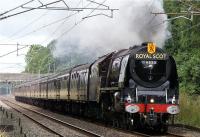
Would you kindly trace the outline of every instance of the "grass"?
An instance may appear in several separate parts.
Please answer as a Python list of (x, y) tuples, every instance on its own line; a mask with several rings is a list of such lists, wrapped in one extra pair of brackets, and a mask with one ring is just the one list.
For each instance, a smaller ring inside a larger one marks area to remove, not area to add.
[(193, 126), (200, 127), (200, 97), (199, 95), (193, 96), (187, 95), (186, 93), (182, 92), (180, 94), (180, 109), (181, 111), (179, 115), (177, 116), (176, 117), (175, 123), (180, 123)]

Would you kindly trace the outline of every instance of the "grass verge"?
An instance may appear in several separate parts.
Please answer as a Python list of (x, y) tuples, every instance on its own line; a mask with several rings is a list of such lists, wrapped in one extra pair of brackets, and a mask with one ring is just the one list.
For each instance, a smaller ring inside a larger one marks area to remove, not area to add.
[(196, 95), (191, 96), (183, 92), (181, 92), (180, 95), (180, 110), (181, 110), (179, 115), (177, 117), (176, 115), (175, 123), (179, 123), (188, 125), (198, 127), (200, 127), (200, 96), (194, 96)]

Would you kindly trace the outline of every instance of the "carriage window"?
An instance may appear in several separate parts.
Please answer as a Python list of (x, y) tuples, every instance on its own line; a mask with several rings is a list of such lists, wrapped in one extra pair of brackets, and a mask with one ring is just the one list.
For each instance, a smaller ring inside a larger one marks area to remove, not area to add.
[(66, 76), (63, 80), (62, 78), (61, 85), (61, 89), (67, 89), (67, 78)]

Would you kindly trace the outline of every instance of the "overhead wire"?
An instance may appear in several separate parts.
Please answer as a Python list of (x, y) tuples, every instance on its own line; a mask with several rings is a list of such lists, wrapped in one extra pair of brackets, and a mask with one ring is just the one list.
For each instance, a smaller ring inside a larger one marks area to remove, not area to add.
[[(66, 19), (78, 13), (73, 13), (75, 14), (72, 14), (68, 16), (55, 21), (43, 26), (39, 28), (34, 30), (34, 31), (27, 33), (24, 35), (23, 36), (23, 37), (29, 35), (34, 32), (38, 31), (39, 30), (47, 27), (54, 24)], [(76, 23), (66, 31), (64, 32), (59, 36), (56, 38), (58, 39), (60, 38), (69, 32), (84, 20), (86, 19), (84, 18), (83, 18), (78, 22)], [(2, 55), (0, 55), (0, 57), (3, 57), (18, 51), (23, 49), (27, 47), (27, 46), (31, 46), (29, 45), (25, 46), (21, 48), (18, 48), (18, 49)], [(94, 11), (107, 1), (108, 0), (105, 0), (95, 8), (93, 9), (92, 10), (87, 16), (91, 15)], [(22, 38), (22, 36), (19, 37)], [(87, 5), (88, 6), (90, 3)]]
[(41, 19), (42, 17), (46, 16), (46, 14), (50, 11), (46, 11), (45, 13), (31, 21), (31, 22), (27, 24), (23, 27), (18, 30), (9, 36), (9, 38), (11, 38), (15, 36), (15, 35), (24, 31), (32, 25), (37, 21)]
[(94, 11), (104, 4), (107, 0), (104, 0), (103, 2), (99, 4), (96, 8), (92, 9), (92, 11), (85, 17), (82, 18), (82, 20), (87, 19), (87, 16), (90, 16)]
[[(195, 28), (199, 26), (200, 26), (200, 23), (196, 23), (198, 24), (191, 26), (191, 27), (181, 31), (179, 31), (180, 33), (178, 34), (181, 34), (185, 32)], [(153, 27), (153, 28), (157, 27), (161, 25), (165, 25), (163, 24), (168, 23), (169, 20), (164, 20), (166, 21), (163, 21), (160, 23), (154, 26)], [(172, 38), (172, 44), (174, 45), (175, 44), (173, 34), (170, 35), (172, 35), (171, 40)], [(192, 6), (190, 5), (185, 5), (187, 4), (181, 1), (181, 3), (185, 6)], [(175, 12), (174, 15), (176, 14)], [(179, 13), (182, 14), (184, 13)], [(186, 14), (185, 12), (184, 14)], [(190, 14), (192, 14), (191, 12)], [(195, 10), (196, 10), (196, 9), (195, 8)], [(167, 14), (167, 13), (166, 12), (166, 14)]]
[(6, 53), (2, 55), (0, 55), (0, 59), (2, 57), (4, 57), (13, 53), (17, 52), (30, 46), (32, 45), (25, 45), (27, 46), (22, 46), (24, 47), (19, 48), (16, 50), (14, 50), (10, 52)]
[[(22, 11), (15, 13), (5, 16), (1, 17), (3, 15), (9, 12), (3, 12), (5, 13), (0, 14), (0, 20), (3, 20), (11, 17), (25, 13), (39, 8), (49, 6), (47, 5), (51, 5), (62, 1), (64, 0), (59, 0), (43, 5), (37, 7)], [(22, 7), (28, 3), (24, 3), (26, 4), (23, 4), (17, 7), (17, 8)], [(35, 0), (31, 0), (29, 3), (33, 1)], [(10, 13), (11, 10), (9, 10)]]
[[(29, 23), (27, 24), (23, 27), (18, 30), (9, 36), (10, 37), (6, 39), (10, 39), (19, 33), (24, 31), (32, 25), (37, 21), (41, 19), (42, 17), (46, 16), (49, 11), (46, 11), (45, 13), (38, 17), (34, 19)], [(57, 4), (57, 3), (56, 2), (56, 4)]]
[[(54, 34), (55, 36), (55, 34), (59, 29), (60, 28), (61, 28), (64, 23), (65, 25), (65, 23), (68, 19), (64, 20), (51, 34), (51, 38)], [(79, 6), (81, 3), (82, 1), (82, 8), (83, 6), (83, 0), (80, 0), (78, 4), (75, 6)], [(90, 4), (91, 6), (91, 2), (85, 6), (83, 7), (85, 8), (89, 6)], [(44, 43), (50, 39), (48, 38), (46, 39), (41, 43)], [(78, 10), (76, 13), (73, 14), (76, 15), (80, 13)], [(71, 13), (71, 15), (72, 15), (72, 14)]]
[[(73, 15), (70, 15), (66, 17), (61, 19), (48, 24), (41, 27), (29, 33), (31, 34), (32, 32), (36, 32), (37, 30), (42, 29), (54, 24), (70, 17), (76, 14), (72, 14)], [(65, 35), (69, 32), (84, 20), (85, 18), (83, 20), (83, 18), (78, 22), (76, 23), (70, 28), (59, 36), (58, 39)], [(19, 51), (20, 50), (27, 48), (28, 46), (32, 46), (31, 45), (28, 45), (24, 46), (20, 48), (19, 48), (16, 50), (14, 50), (5, 54), (1, 55), (0, 56), (0, 57), (4, 57), (8, 55)], [(95, 10), (107, 1), (108, 0), (104, 0), (104, 1), (91, 11), (87, 16), (91, 15)], [(6, 45), (16, 45), (14, 44), (3, 44)], [(29, 25), (33, 23), (35, 21), (32, 21)], [(40, 19), (43, 15), (39, 17)], [(75, 13), (77, 14), (78, 13), (80, 12)], [(0, 44), (0, 45), (4, 45), (2, 44)], [(37, 20), (36, 18), (35, 20)], [(26, 26), (28, 26), (27, 24)], [(26, 35), (28, 35), (27, 33)], [(25, 36), (24, 34), (23, 36)], [(20, 46), (22, 46), (21, 44)]]
[[(47, 24), (35, 29), (35, 30), (28, 32), (14, 39), (11, 40), (13, 40), (23, 38), (28, 36), (31, 35), (31, 34), (41, 30), (42, 29), (44, 29), (50, 26), (58, 23), (62, 21), (64, 22), (71, 17), (79, 13), (81, 11), (76, 11), (76, 12), (64, 17), (65, 18), (62, 18)], [(86, 6), (88, 6), (92, 3), (90, 3)]]
[[(60, 39), (61, 38), (65, 35), (67, 34), (72, 30), (78, 25), (82, 23), (85, 19), (88, 19), (84, 17), (85, 18), (83, 18), (79, 21), (77, 22), (71, 27), (67, 30), (65, 31), (60, 35), (55, 39)], [(96, 9), (100, 7), (102, 3), (103, 4), (108, 0), (104, 0), (104, 1), (90, 12), (86, 17), (91, 15), (95, 10)]]
[[(182, 15), (183, 14), (188, 15), (186, 14), (191, 14), (192, 17), (192, 15), (196, 15), (200, 14), (200, 13), (194, 13), (194, 11), (190, 13), (182, 12), (184, 13), (164, 13), (167, 14), (174, 14), (172, 15), (181, 14)], [(167, 22), (171, 20), (169, 19), (167, 20), (165, 20), (160, 23), (157, 24), (152, 27), (152, 29), (157, 27), (161, 25), (164, 25), (165, 23), (169, 23)], [(188, 20), (192, 21), (192, 18), (188, 18), (184, 16), (177, 16), (179, 17), (175, 17), (172, 19), (184, 18)], [(179, 32), (184, 32), (196, 27), (200, 25), (199, 23), (185, 30)], [(181, 1), (179, 2), (183, 4), (183, 6), (193, 6), (191, 5), (187, 5), (185, 2)], [(155, 13), (158, 14), (165, 14), (163, 13)]]
[(31, 0), (27, 2), (16, 7), (6, 11), (0, 14), (0, 16), (2, 16), (10, 12), (20, 8), (24, 5), (25, 5), (34, 1), (35, 0)]
[(0, 43), (0, 46), (3, 45), (15, 46), (19, 45), (17, 46), (24, 46), (26, 45), (22, 45), (17, 43), (17, 44), (5, 43)]
[[(153, 28), (159, 27), (157, 26), (164, 25), (166, 23), (168, 23), (168, 20), (162, 20), (161, 22), (151, 27), (151, 30), (155, 31), (155, 29)], [(151, 24), (157, 15), (158, 14), (154, 14), (154, 17), (150, 20), (148, 24)], [(152, 6), (155, 1), (156, 0), (154, 0), (153, 1)], [(151, 14), (153, 13), (152, 11)]]
[[(148, 16), (152, 16), (151, 15), (152, 10), (153, 12), (154, 6), (153, 8), (155, 1), (156, 0), (150, 0), (152, 1), (148, 1), (150, 2), (146, 4), (147, 9), (148, 9), (146, 14), (144, 15)], [(156, 15), (154, 15), (148, 22), (147, 24), (150, 26), (155, 19), (156, 17)], [(149, 12), (150, 10), (151, 12)], [(152, 30), (152, 27), (151, 28)], [(150, 14), (150, 15), (149, 15), (149, 14)]]
[[(63, 26), (63, 24), (65, 24), (66, 21), (69, 19), (68, 17), (67, 19), (60, 23), (60, 25), (58, 27), (56, 27), (56, 29), (50, 35), (51, 37), (56, 34), (56, 33)], [(81, 13), (78, 11), (72, 14), (68, 15), (71, 16), (71, 17), (77, 14)], [(81, 0), (79, 1), (79, 3), (75, 6), (78, 7), (81, 4), (81, 2), (84, 2)], [(47, 38), (41, 43), (43, 44), (50, 39), (49, 38)], [(89, 6), (89, 4), (91, 4), (90, 2), (87, 6)], [(73, 15), (71, 16), (71, 15)]]
[[(68, 18), (69, 18), (74, 15), (76, 14), (71, 14), (73, 15), (69, 15), (65, 17), (52, 22), (37, 28), (34, 30), (26, 33), (14, 39), (18, 39), (26, 37), (31, 34), (46, 28), (50, 26), (58, 23), (62, 21), (67, 19)], [(12, 40), (13, 40), (13, 39), (12, 38)]]
[[(151, 3), (151, 5), (149, 7), (149, 11), (152, 11), (153, 9), (153, 5), (155, 1), (156, 0), (152, 0)], [(155, 14), (150, 21), (149, 20), (148, 24), (151, 24), (155, 18), (156, 16)], [(151, 13), (150, 12), (150, 14), (151, 14)]]
[[(28, 2), (16, 7), (17, 8), (14, 8), (5, 12), (0, 14), (0, 20), (3, 20), (8, 18), (14, 16), (24, 13), (37, 9), (53, 10), (61, 10), (76, 11), (82, 11), (86, 9), (94, 9), (92, 8), (70, 8), (66, 3), (64, 0), (59, 0), (55, 1), (45, 4), (44, 4), (38, 0), (38, 1), (41, 5), (37, 7), (26, 7), (27, 4), (32, 2), (35, 0), (32, 0)], [(118, 10), (116, 9), (110, 9), (109, 6), (104, 5), (92, 0), (86, 0), (92, 3), (98, 4), (99, 6), (103, 6), (107, 8), (105, 9), (106, 8), (98, 9), (99, 10), (108, 10), (112, 12), (115, 10)], [(60, 2), (64, 3), (65, 7), (64, 8), (62, 7), (49, 7), (49, 5), (52, 5), (56, 3), (60, 3)], [(28, 10), (26, 10), (17, 12), (9, 15), (3, 16), (4, 15), (19, 8), (26, 9)], [(97, 11), (97, 8), (96, 9)]]
[[(48, 24), (47, 24), (35, 29), (35, 30), (28, 32), (18, 37), (12, 39), (12, 37), (21, 31), (25, 30), (26, 28), (27, 27), (29, 26), (39, 19), (45, 15), (43, 15), (37, 18), (28, 24), (24, 27), (25, 29), (23, 29), (23, 28), (16, 32), (11, 35), (11, 40), (14, 40), (26, 37), (32, 34), (33, 33), (34, 33), (41, 30), (42, 29), (46, 28), (50, 26), (60, 22), (63, 21), (63, 24), (66, 20), (67, 19), (79, 13), (79, 11), (75, 11), (77, 12), (70, 15), (60, 19), (52, 22)], [(89, 15), (101, 6), (103, 5), (104, 6), (102, 3), (96, 3), (99, 5), (95, 8), (92, 8), (92, 11)], [(48, 3), (48, 5), (54, 3), (56, 3), (64, 0), (59, 0), (57, 1), (53, 1), (55, 2)], [(93, 1), (87, 0), (90, 2), (86, 7), (83, 8), (85, 8), (90, 4), (95, 2)], [(56, 29), (54, 33), (53, 31), (53, 35), (56, 31)], [(29, 3), (32, 2), (31, 0)], [(79, 24), (79, 23), (80, 22), (76, 23)], [(76, 24), (75, 25), (76, 27)]]

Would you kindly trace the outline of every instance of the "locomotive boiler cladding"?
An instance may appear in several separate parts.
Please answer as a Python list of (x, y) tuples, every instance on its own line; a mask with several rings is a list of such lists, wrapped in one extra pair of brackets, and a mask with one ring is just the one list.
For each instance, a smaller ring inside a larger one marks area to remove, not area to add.
[(151, 42), (136, 46), (130, 48), (110, 53), (99, 58), (91, 64), (85, 64), (77, 66), (59, 73), (38, 79), (16, 86), (14, 90), (16, 100), (17, 100), (48, 108), (61, 110), (67, 113), (83, 115), (90, 117), (95, 117), (104, 121), (116, 123), (122, 127), (135, 128), (143, 128), (148, 127), (162, 131), (167, 131), (168, 120), (172, 116), (179, 113), (178, 99), (179, 95), (178, 88), (178, 80), (176, 66), (173, 57), (168, 54)]

